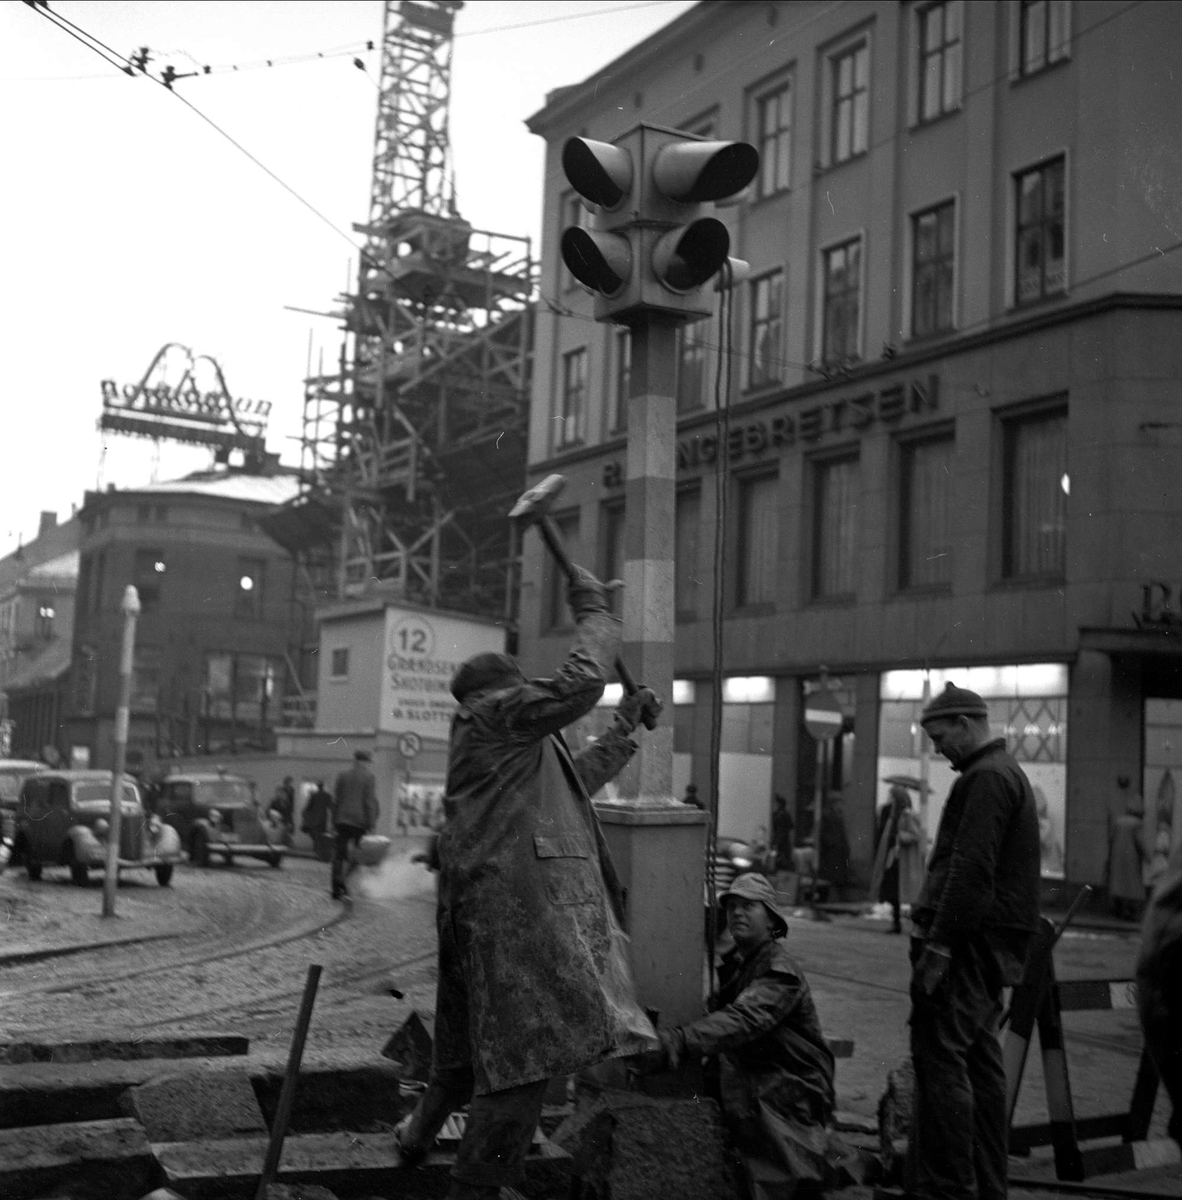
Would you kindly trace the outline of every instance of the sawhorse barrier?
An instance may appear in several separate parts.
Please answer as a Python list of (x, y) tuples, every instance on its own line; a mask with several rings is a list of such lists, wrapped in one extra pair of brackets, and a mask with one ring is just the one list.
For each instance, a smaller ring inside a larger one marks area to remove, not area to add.
[[(1063, 929), (1044, 917), (1030, 953), (1023, 982), (1013, 989), (1004, 1051), (1007, 1085), (1007, 1122), (1010, 1153), (1022, 1155), (1037, 1146), (1052, 1145), (1057, 1179), (1077, 1182), (1098, 1174), (1141, 1169), (1179, 1161), (1179, 1147), (1171, 1140), (1147, 1141), (1159, 1080), (1157, 1069), (1143, 1047), (1128, 1111), (1077, 1119), (1071, 1095), (1061, 1014), (1070, 1011), (1104, 1011), (1136, 1008), (1135, 989), (1132, 979), (1056, 981), (1052, 951)], [(1043, 1064), (1049, 1122), (1015, 1127), (1012, 1122), (1031, 1037), (1037, 1027)], [(1083, 1148), (1080, 1141), (1119, 1137), (1121, 1144)]]

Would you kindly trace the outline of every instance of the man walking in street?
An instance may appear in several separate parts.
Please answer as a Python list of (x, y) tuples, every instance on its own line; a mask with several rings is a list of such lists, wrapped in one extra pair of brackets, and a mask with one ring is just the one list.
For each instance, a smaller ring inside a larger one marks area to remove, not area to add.
[(1028, 944), (1038, 921), (1040, 861), (1038, 817), (1030, 782), (1000, 739), (990, 735), (987, 706), (979, 694), (950, 684), (922, 710), (921, 723), (934, 745), (960, 775), (947, 798), (923, 888), (913, 910), (911, 1049), (916, 1081), (908, 1164), (909, 1190), (917, 1200), (1004, 1200), (1007, 1189), (1006, 1083), (999, 1034), (1002, 987), (1021, 981)]
[(356, 750), (352, 767), (338, 774), (335, 785), (332, 819), (335, 832), (335, 842), (332, 863), (332, 899), (345, 899), (349, 895), (345, 880), (356, 864), (353, 860), (359, 840), (375, 828), (379, 814), (374, 775), (368, 764), (372, 756), (366, 750)]
[(461, 664), (450, 685), (459, 706), (453, 718), (445, 799), (446, 823), (439, 839), (439, 960), (433, 1060), (429, 1085), (414, 1112), (394, 1132), (404, 1162), (411, 1166), (426, 1155), (451, 1111), (472, 1101), (453, 1171), (448, 1200), (490, 1200), (520, 1181), (548, 1082), (607, 1059), (654, 1049), (658, 1044), (651, 1024), (635, 998), (628, 959), (621, 890), (589, 797), (614, 776), (638, 748), (629, 736), (646, 715), (655, 718), (660, 706), (648, 688), (623, 696), (611, 728), (574, 757), (559, 732), (596, 706), (618, 647), (620, 622), (610, 615), (606, 588), (585, 570), (567, 592), (577, 628), (573, 649), (552, 678), (525, 679), (511, 656), (483, 653)]

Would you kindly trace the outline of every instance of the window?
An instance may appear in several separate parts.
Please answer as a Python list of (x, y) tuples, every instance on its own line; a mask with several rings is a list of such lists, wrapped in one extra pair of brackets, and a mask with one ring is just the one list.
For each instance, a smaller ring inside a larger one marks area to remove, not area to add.
[(628, 425), (628, 403), (631, 386), (631, 334), (628, 328), (617, 330), (615, 341), (615, 393), (614, 416), (612, 431), (619, 433), (626, 432)]
[(793, 99), (791, 82), (786, 82), (775, 90), (760, 96), (755, 102), (760, 154), (759, 196), (763, 198), (788, 189), (790, 185), (791, 170)]
[(143, 712), (155, 712), (158, 708), (161, 676), (161, 651), (159, 647), (137, 644), (134, 649), (133, 656), (130, 707), (132, 711)]
[(740, 480), (738, 495), (738, 567), (736, 601), (739, 607), (774, 603), (776, 598), (776, 581), (778, 526), (777, 496), (779, 476), (770, 474)]
[[(625, 544), (626, 514), (624, 502), (616, 501), (605, 505), (602, 510), (601, 543), (601, 579), (606, 582), (616, 579), (624, 580), (626, 548)], [(621, 617), (623, 608), (623, 590), (617, 589), (609, 594), (610, 612)]]
[(90, 611), (95, 612), (100, 611), (104, 600), (105, 576), (105, 567), (106, 563), (104, 551), (98, 551), (94, 559), (93, 588), (90, 600)]
[(137, 523), (148, 523), (151, 518), (151, 506), (146, 504), (137, 505)]
[(348, 679), (349, 670), (349, 647), (332, 648), (330, 658), (330, 678), (334, 680)]
[(1067, 498), (1069, 489), (1067, 454), (1067, 413), (1062, 409), (1005, 421), (1003, 441), (1003, 527), (1002, 574), (1008, 579), (1061, 578), (1064, 572)]
[(55, 615), (55, 609), (52, 604), (39, 603), (35, 625), (35, 636), (42, 640), (49, 640), (53, 635)]
[(913, 337), (922, 337), (951, 330), (953, 326), (953, 296), (955, 253), (955, 202), (949, 201), (912, 216), (912, 300), (911, 331)]
[(902, 448), (899, 526), (900, 530), (900, 587), (907, 588), (946, 586), (950, 582), (952, 550), (950, 527), (951, 490), (950, 486), (954, 440), (949, 435), (905, 444)]
[(862, 41), (836, 55), (831, 59), (832, 82), (832, 142), (831, 163), (838, 164), (866, 151), (868, 146), (869, 112), (869, 44)]
[(699, 488), (679, 492), (676, 497), (675, 518), (675, 567), (674, 584), (676, 617), (683, 619), (696, 619), (698, 612), (699, 580), (698, 555), (701, 520), (701, 493)]
[[(589, 214), (577, 193), (569, 192), (564, 194), (561, 204), (562, 219), (560, 223), (559, 235), (568, 228), (582, 228), (586, 226)], [(567, 291), (573, 290), (579, 286), (578, 282), (562, 262), (561, 253), (559, 253), (560, 270), (562, 278), (562, 287)]]
[[(544, 612), (547, 630), (560, 631), (572, 628), (572, 621), (567, 600), (567, 577), (547, 553), (544, 567), (546, 604)], [(579, 514), (575, 512), (554, 517), (560, 538), (573, 556), (579, 537)]]
[(1070, 17), (1069, 0), (1020, 0), (1018, 67), (1020, 76), (1030, 75), (1068, 57), (1070, 49)]
[(279, 660), (262, 655), (215, 652), (206, 655), (206, 671), (207, 717), (216, 719), (265, 724), (278, 708), (276, 700), (281, 670)]
[(945, 0), (919, 11), (919, 82), (918, 115), (920, 121), (929, 121), (960, 107), (962, 87), (962, 34), (963, 0)]
[(703, 407), (706, 381), (706, 340), (709, 324), (706, 320), (680, 326), (677, 335), (676, 405), (678, 413), (690, 412)]
[(783, 315), (783, 271), (775, 271), (751, 282), (751, 319), (749, 353), (750, 373), (749, 386), (755, 387), (781, 379), (780, 351)]
[(263, 610), (263, 588), (265, 568), (265, 560), (254, 558), (238, 558), (235, 583), (235, 615), (239, 617), (252, 618), (261, 617)]
[(1016, 261), (1015, 304), (1022, 305), (1034, 302), (1065, 290), (1065, 161), (1060, 157), (1015, 175), (1017, 220), (1015, 257)]
[(825, 251), (823, 255), (823, 312), (822, 357), (825, 364), (840, 364), (859, 358), (860, 351), (861, 238), (857, 237)]
[(816, 463), (814, 469), (813, 538), (813, 595), (815, 599), (850, 599), (856, 592), (857, 537), (860, 481), (858, 457), (850, 456)]
[(558, 424), (558, 447), (576, 444), (583, 440), (585, 432), (587, 377), (587, 353), (585, 347), (563, 355), (563, 386), (561, 400), (562, 407)]
[(150, 549), (137, 549), (134, 558), (134, 584), (137, 590), (141, 606), (141, 613), (145, 615), (156, 610), (160, 603), (163, 579), (166, 571), (166, 562), (162, 551)]

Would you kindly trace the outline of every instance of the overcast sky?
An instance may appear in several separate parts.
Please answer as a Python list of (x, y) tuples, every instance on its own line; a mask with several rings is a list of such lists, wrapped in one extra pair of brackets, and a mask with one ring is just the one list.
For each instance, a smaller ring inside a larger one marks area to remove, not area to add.
[[(0, 404), (0, 555), (35, 535), (41, 509), (65, 515), (96, 485), (132, 486), (205, 466), (208, 452), (165, 445), (155, 463), (152, 441), (98, 434), (101, 379), (137, 382), (162, 344), (177, 341), (220, 360), (233, 394), (273, 402), (268, 447), (295, 464), (308, 348), (331, 361), (339, 341), (334, 323), (286, 311), (285, 305), (325, 311), (349, 284), (356, 262), (351, 223), (367, 219), (379, 54), (360, 49), (369, 38), (380, 46), (383, 4), (378, 0), (168, 0), (52, 0), (50, 8), (123, 55), (148, 45), (157, 70), (170, 62), (180, 74), (209, 63), (215, 72), (178, 82), (175, 89), (327, 218), (314, 215), (183, 103), (150, 80), (123, 75), (24, 3), (4, 0), (0, 14), (0, 170), (0, 319), (5, 375)], [(692, 6), (690, 0), (627, 4), (627, 0), (469, 0), (456, 19), (450, 133), (460, 212), (476, 227), (534, 238), (540, 232), (543, 144), (521, 124), (555, 87), (578, 82)], [(320, 52), (338, 56), (266, 67), (259, 63)]]

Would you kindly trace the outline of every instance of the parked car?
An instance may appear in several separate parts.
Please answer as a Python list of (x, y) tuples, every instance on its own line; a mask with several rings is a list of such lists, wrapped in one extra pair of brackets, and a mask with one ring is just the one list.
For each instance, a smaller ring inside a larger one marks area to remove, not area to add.
[[(30, 881), (39, 879), (45, 865), (68, 866), (74, 883), (85, 885), (90, 870), (106, 867), (113, 772), (100, 770), (53, 770), (28, 776), (22, 784), (17, 819), (15, 855), (24, 865)], [(175, 864), (184, 859), (177, 833), (158, 818), (145, 812), (135, 782), (125, 778), (121, 797), (118, 863), (119, 869), (152, 868), (161, 887), (169, 885)]]
[(13, 851), (16, 828), (16, 817), (21, 787), (25, 778), (31, 775), (47, 771), (49, 766), (36, 760), (0, 759), (0, 872), (8, 864)]
[(169, 775), (160, 784), (154, 807), (157, 814), (177, 832), (192, 864), (203, 867), (209, 866), (214, 855), (220, 855), (227, 865), (240, 856), (262, 859), (275, 869), (281, 866), (285, 850), (283, 825), (266, 818), (255, 803), (251, 783), (245, 777), (220, 772), (188, 772)]

